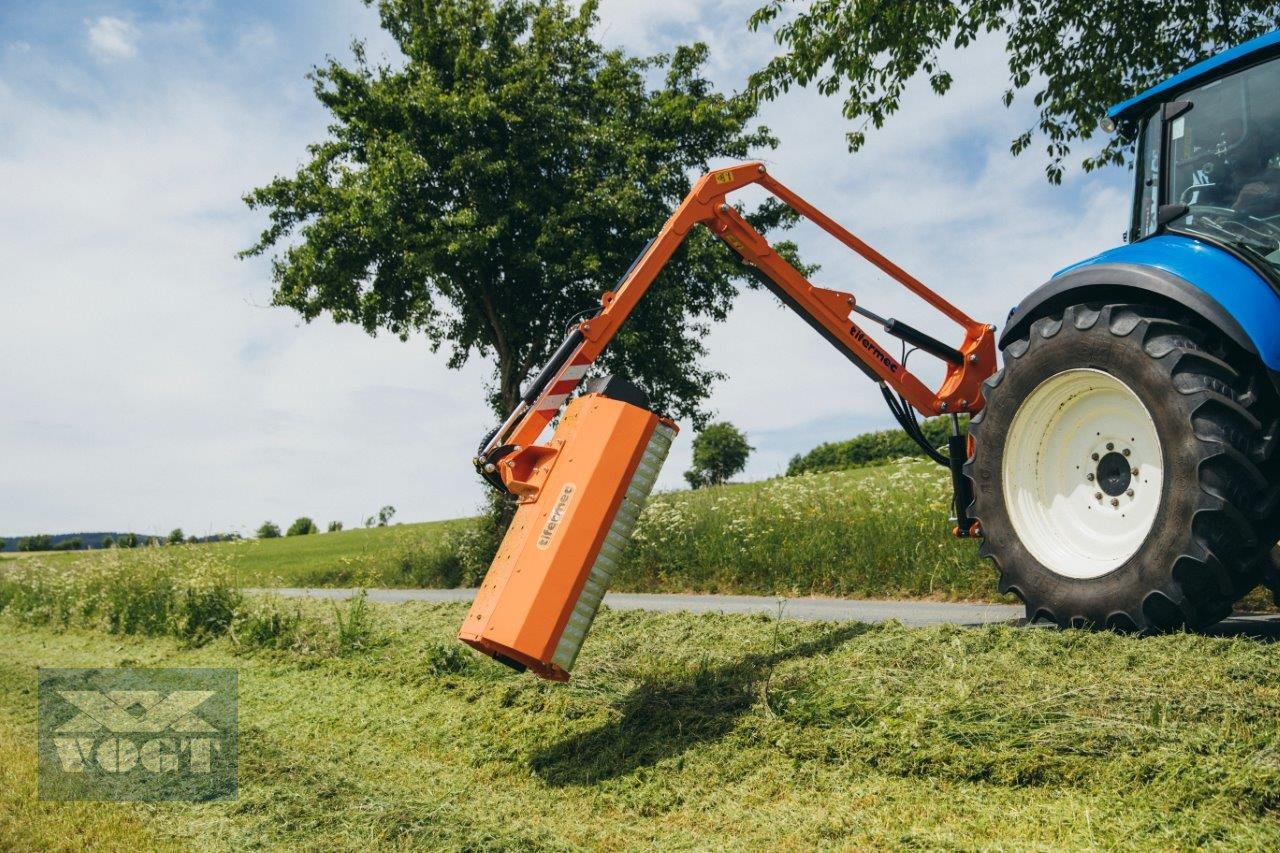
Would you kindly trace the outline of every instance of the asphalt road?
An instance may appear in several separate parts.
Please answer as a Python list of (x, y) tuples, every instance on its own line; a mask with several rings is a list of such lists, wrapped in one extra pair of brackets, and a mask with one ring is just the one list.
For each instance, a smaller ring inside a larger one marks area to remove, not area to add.
[[(1024, 615), (1021, 605), (919, 601), (858, 600), (825, 598), (782, 598), (761, 596), (608, 593), (604, 598), (605, 605), (617, 609), (638, 609), (662, 611), (741, 613), (767, 613), (793, 619), (878, 623), (895, 620), (910, 626), (941, 624), (976, 625), (1016, 621)], [(445, 602), (470, 602), (475, 595), (476, 589), (369, 589), (369, 600), (386, 603), (398, 603), (410, 601)], [(307, 597), (327, 599), (344, 599), (355, 595), (358, 590), (323, 588), (311, 589), (286, 588), (273, 590), (277, 594), (288, 597)]]

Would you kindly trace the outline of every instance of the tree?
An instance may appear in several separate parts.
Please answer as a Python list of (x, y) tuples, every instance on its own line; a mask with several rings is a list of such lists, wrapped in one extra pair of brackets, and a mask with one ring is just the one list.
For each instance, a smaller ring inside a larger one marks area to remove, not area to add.
[(53, 539), (51, 535), (47, 534), (39, 534), (20, 539), (17, 550), (26, 552), (45, 551), (53, 550)]
[(684, 473), (686, 481), (695, 489), (706, 485), (720, 485), (734, 475), (742, 471), (753, 448), (748, 443), (745, 435), (729, 422), (720, 422), (709, 425), (694, 438), (692, 468)]
[[(752, 31), (784, 19), (773, 38), (784, 50), (750, 78), (750, 92), (771, 101), (792, 86), (814, 84), (823, 95), (844, 94), (844, 117), (862, 122), (846, 136), (851, 152), (863, 146), (868, 125), (879, 129), (898, 108), (906, 83), (920, 72), (939, 96), (948, 92), (953, 76), (944, 66), (942, 50), (968, 47), (984, 34), (999, 33), (1004, 40), (1010, 79), (1001, 99), (1007, 108), (1022, 89), (1033, 88), (1032, 102), (1039, 111), (1037, 123), (1010, 142), (1015, 155), (1029, 148), (1038, 134), (1045, 141), (1046, 177), (1058, 184), (1073, 143), (1090, 141), (1106, 108), (1155, 84), (1192, 63), (1274, 28), (1280, 19), (1280, 5), (1276, 2), (1197, 0), (1175, 3), (1126, 0), (933, 0), (906, 3), (857, 0), (817, 0), (791, 17), (784, 14), (790, 0), (770, 0), (749, 18)], [(1134, 129), (1126, 127), (1081, 162), (1086, 171), (1127, 161)]]
[(270, 521), (265, 521), (258, 529), (256, 533), (257, 538), (264, 539), (279, 538), (281, 535), (281, 531), (278, 525)]
[(115, 543), (113, 537), (109, 535), (105, 535), (101, 540), (100, 545), (101, 548), (106, 549), (113, 547)]
[(182, 544), (185, 538), (185, 534), (181, 528), (174, 528), (168, 535), (166, 542), (170, 545)]
[(119, 548), (136, 548), (139, 544), (139, 537), (133, 533), (125, 533), (120, 535), (116, 543)]
[(368, 517), (363, 525), (367, 528), (378, 527), (387, 527), (396, 512), (395, 506), (387, 505), (380, 508), (376, 515)]
[(289, 536), (310, 535), (318, 532), (318, 528), (312, 519), (308, 517), (298, 517), (288, 529), (286, 535)]
[(338, 532), (342, 531), (344, 527), (343, 522), (339, 521), (330, 521), (327, 527), (327, 532)]
[[(329, 138), (310, 146), (310, 160), (292, 177), (280, 177), (244, 196), (250, 208), (267, 210), (271, 222), (245, 257), (280, 249), (273, 262), (274, 304), (295, 308), (308, 322), (327, 312), (337, 322), (359, 323), (371, 335), (383, 328), (405, 339), (419, 330), (435, 351), (447, 344), (451, 369), (476, 356), (493, 360), (489, 402), (501, 416), (514, 409), (522, 383), (550, 357), (573, 320), (592, 310), (691, 187), (690, 175), (707, 168), (711, 158), (744, 158), (778, 143), (765, 127), (749, 128), (755, 104), (745, 96), (721, 94), (703, 75), (706, 45), (679, 46), (671, 55), (637, 58), (604, 48), (591, 37), (598, 3), (588, 0), (578, 8), (563, 0), (380, 0), (380, 21), (404, 53), (404, 64), (372, 65), (357, 42), (351, 66), (332, 59), (311, 74), (316, 95), (333, 116)], [(645, 387), (656, 407), (674, 416), (704, 417), (699, 404), (719, 374), (700, 365), (708, 323), (724, 319), (745, 271), (734, 255), (700, 228), (683, 246), (599, 363)], [(758, 229), (767, 230), (792, 221), (781, 205), (767, 204), (745, 213)]]
[(81, 550), (83, 547), (83, 540), (79, 537), (72, 537), (60, 541), (52, 546), (51, 550), (60, 551), (66, 551)]

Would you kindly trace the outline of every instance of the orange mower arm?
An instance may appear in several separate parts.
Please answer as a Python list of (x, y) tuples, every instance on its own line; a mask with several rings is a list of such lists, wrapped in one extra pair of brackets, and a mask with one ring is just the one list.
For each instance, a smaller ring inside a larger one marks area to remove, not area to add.
[[(699, 223), (712, 231), (757, 272), (762, 283), (881, 386), (894, 409), (890, 388), (905, 409), (909, 406), (927, 415), (975, 413), (983, 406), (981, 383), (996, 371), (995, 327), (977, 322), (771, 176), (763, 163), (750, 162), (708, 172), (695, 185), (614, 289), (603, 293), (599, 313), (577, 324), (543, 370), (529, 386), (516, 410), (488, 437), (474, 461), (482, 476), (505, 490), (519, 492), (522, 453), (534, 454), (537, 440), (690, 231)], [(962, 328), (963, 340), (954, 348), (896, 320), (883, 318), (859, 306), (853, 294), (815, 286), (775, 251), (726, 199), (728, 193), (756, 183), (847, 246)], [(945, 361), (946, 375), (937, 390), (929, 389), (853, 318), (854, 312), (879, 324), (886, 332)]]

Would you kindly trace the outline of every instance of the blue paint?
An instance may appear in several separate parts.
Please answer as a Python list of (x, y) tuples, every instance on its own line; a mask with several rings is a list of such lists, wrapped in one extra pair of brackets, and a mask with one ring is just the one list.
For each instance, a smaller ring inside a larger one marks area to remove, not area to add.
[(1083, 267), (1098, 264), (1127, 264), (1151, 267), (1174, 275), (1205, 292), (1233, 316), (1252, 341), (1266, 366), (1272, 370), (1280, 370), (1280, 298), (1270, 284), (1249, 266), (1228, 252), (1194, 238), (1173, 234), (1162, 234), (1115, 248), (1055, 272), (1054, 278)]
[(1153, 107), (1166, 96), (1206, 81), (1211, 78), (1221, 69), (1228, 66), (1244, 66), (1255, 56), (1260, 59), (1269, 52), (1280, 52), (1280, 29), (1255, 38), (1194, 65), (1130, 99), (1111, 107), (1106, 115), (1115, 120), (1134, 118), (1148, 106)]

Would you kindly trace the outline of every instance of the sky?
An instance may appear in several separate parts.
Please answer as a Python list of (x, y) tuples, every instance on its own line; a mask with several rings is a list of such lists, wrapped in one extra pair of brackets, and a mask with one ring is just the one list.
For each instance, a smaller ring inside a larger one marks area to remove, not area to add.
[[(245, 192), (301, 165), (308, 145), (324, 137), (327, 118), (304, 75), (327, 56), (348, 57), (353, 38), (394, 61), (396, 47), (359, 0), (0, 3), (0, 535), (97, 530), (251, 532), (266, 518), (284, 524), (301, 515), (353, 525), (390, 503), (402, 522), (471, 514), (483, 497), (469, 460), (491, 421), (483, 390), (489, 367), (477, 359), (455, 372), (419, 338), (374, 337), (322, 317), (306, 325), (291, 309), (272, 307), (269, 259), (237, 259), (265, 223), (240, 200)], [(908, 88), (901, 110), (854, 156), (846, 151), (840, 100), (797, 89), (760, 112), (782, 144), (763, 156), (773, 174), (973, 316), (999, 323), (1018, 300), (1059, 268), (1118, 243), (1127, 218), (1128, 172), (1068, 173), (1061, 187), (1048, 186), (1036, 151), (1012, 158), (1008, 142), (1035, 120), (1026, 96), (1006, 110), (999, 101), (1007, 79), (1001, 43), (989, 40), (950, 57), (955, 88), (940, 99), (921, 80)], [(729, 318), (708, 336), (709, 365), (728, 374), (708, 403), (718, 416), (743, 428), (755, 449), (743, 479), (778, 476), (794, 453), (892, 423), (875, 386), (764, 291), (744, 291)], [(777, 50), (768, 33), (749, 33), (744, 22), (759, 0), (604, 0), (598, 36), (607, 45), (646, 55), (699, 39), (712, 48), (708, 75), (723, 90), (736, 89)], [(823, 265), (814, 283), (855, 293), (863, 305), (958, 342), (959, 330), (812, 227), (793, 230), (805, 258)], [(694, 431), (685, 423), (658, 487), (680, 488)]]

